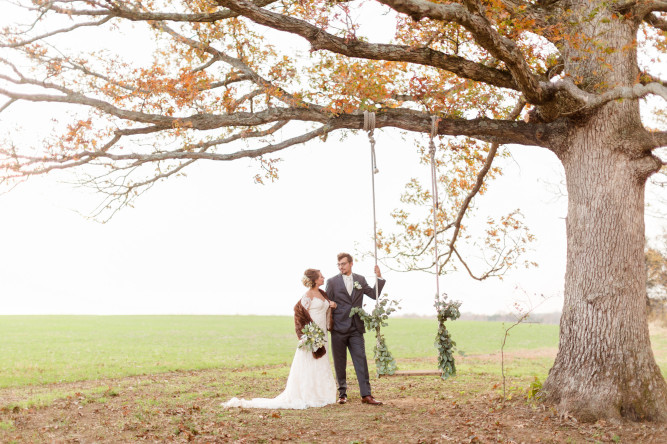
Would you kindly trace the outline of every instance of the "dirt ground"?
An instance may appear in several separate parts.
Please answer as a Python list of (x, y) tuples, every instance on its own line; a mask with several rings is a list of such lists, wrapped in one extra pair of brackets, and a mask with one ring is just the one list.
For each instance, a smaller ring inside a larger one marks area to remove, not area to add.
[[(530, 379), (508, 380), (508, 399), (503, 405), (500, 376), (486, 374), (464, 375), (445, 381), (433, 376), (372, 378), (374, 395), (386, 403), (380, 407), (361, 405), (355, 380), (350, 379), (349, 404), (300, 411), (288, 410), (222, 409), (220, 403), (236, 395), (248, 397), (273, 397), (283, 389), (287, 369), (281, 366), (251, 369), (222, 369), (168, 373), (119, 379), (0, 390), (0, 443), (62, 443), (191, 442), (200, 443), (255, 442), (404, 443), (587, 443), (592, 442), (667, 443), (667, 425), (623, 422), (603, 422), (582, 424), (567, 415), (560, 415), (543, 405), (527, 398)], [(42, 396), (54, 398), (41, 407), (27, 407), (25, 400)]]

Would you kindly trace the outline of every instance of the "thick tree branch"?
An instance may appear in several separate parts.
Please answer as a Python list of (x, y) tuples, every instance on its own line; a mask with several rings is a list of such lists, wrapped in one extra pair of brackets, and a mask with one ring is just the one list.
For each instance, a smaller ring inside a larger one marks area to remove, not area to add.
[(638, 3), (638, 8), (640, 13), (647, 14), (653, 12), (667, 12), (667, 1), (663, 0), (646, 0)]
[(660, 17), (655, 14), (650, 13), (645, 16), (644, 21), (645, 21), (652, 26), (657, 29), (659, 29), (663, 31), (667, 31), (667, 19)]
[[(165, 21), (180, 22), (203, 23), (210, 23), (239, 16), (238, 14), (228, 10), (224, 10), (207, 13), (171, 13), (134, 10), (126, 7), (122, 2), (117, 2), (103, 9), (91, 10), (82, 10), (53, 6), (50, 9), (61, 14), (69, 16), (103, 16), (123, 18), (132, 21)], [(254, 3), (261, 7), (274, 3), (277, 0), (253, 0)], [(59, 2), (62, 3), (71, 3), (69, 2)]]
[(652, 83), (657, 83), (663, 86), (663, 87), (667, 87), (667, 81), (661, 79), (652, 75), (647, 72), (643, 71), (641, 74), (640, 78), (640, 82), (642, 85), (646, 85)]
[[(70, 7), (59, 7), (58, 3), (68, 4), (77, 3), (70, 1), (52, 1), (39, 8), (43, 15), (48, 12), (52, 12), (69, 17), (77, 16), (82, 17), (103, 17), (102, 20), (79, 23), (66, 28), (59, 29), (20, 41), (14, 41), (4, 44), (0, 43), (0, 47), (16, 48), (60, 34), (71, 32), (79, 28), (99, 26), (114, 18), (118, 18), (133, 21), (142, 21), (146, 22), (157, 21), (167, 21), (193, 23), (210, 23), (239, 16), (239, 14), (229, 10), (223, 10), (210, 13), (173, 13), (140, 11), (127, 8), (123, 2), (110, 3), (107, 5), (103, 5), (103, 9), (87, 10), (74, 9)], [(259, 7), (269, 5), (277, 0), (253, 0)]]
[[(659, 131), (655, 132), (649, 132), (650, 137), (654, 143), (654, 148), (656, 148), (667, 147), (667, 131)], [(664, 161), (662, 161), (663, 163), (664, 165)]]
[(667, 87), (660, 83), (655, 82), (644, 85), (640, 84), (636, 84), (630, 87), (618, 87), (601, 94), (592, 94), (579, 89), (570, 79), (564, 79), (551, 84), (551, 87), (555, 90), (565, 91), (582, 103), (582, 107), (572, 111), (571, 115), (586, 109), (592, 109), (603, 105), (608, 102), (619, 99), (638, 99), (651, 94), (658, 95), (667, 101)]
[(462, 26), (472, 34), (476, 42), (496, 58), (504, 62), (512, 74), (514, 80), (526, 98), (529, 103), (540, 104), (550, 99), (550, 93), (532, 72), (525, 59), (515, 42), (499, 34), (488, 21), (484, 13), (481, 2), (474, 0), (465, 0), (466, 7), (457, 3), (434, 3), (427, 0), (377, 0), (397, 11), (408, 15), (417, 20), (427, 17), (434, 20), (442, 21), (446, 23), (453, 22)]
[[(307, 121), (330, 124), (336, 129), (363, 129), (363, 114), (344, 114), (336, 116), (320, 107), (289, 107), (271, 108), (258, 112), (241, 112), (220, 115), (205, 113), (196, 114), (184, 117), (173, 117), (122, 109), (102, 100), (88, 97), (61, 87), (57, 87), (64, 95), (36, 94), (19, 93), (0, 88), (0, 93), (10, 99), (34, 102), (68, 103), (87, 106), (124, 120), (153, 125), (157, 128), (140, 130), (153, 132), (158, 129), (167, 129), (176, 127), (200, 130), (208, 130), (225, 127), (240, 126), (256, 126), (284, 120)], [(548, 130), (548, 125), (532, 124), (522, 122), (487, 119), (445, 119), (440, 122), (438, 134), (471, 137), (491, 142), (546, 146), (545, 134)], [(411, 131), (426, 133), (430, 132), (430, 114), (408, 109), (397, 108), (382, 110), (376, 114), (376, 127), (393, 127)]]
[(444, 69), (461, 77), (486, 83), (495, 86), (513, 89), (518, 89), (509, 72), (489, 67), (482, 64), (473, 62), (458, 56), (452, 56), (427, 48), (413, 48), (408, 46), (368, 43), (353, 39), (345, 39), (331, 34), (302, 20), (265, 10), (246, 0), (218, 0), (218, 4), (225, 6), (260, 24), (279, 30), (299, 35), (309, 41), (314, 50), (326, 50), (348, 56), (376, 60), (399, 61), (407, 62)]

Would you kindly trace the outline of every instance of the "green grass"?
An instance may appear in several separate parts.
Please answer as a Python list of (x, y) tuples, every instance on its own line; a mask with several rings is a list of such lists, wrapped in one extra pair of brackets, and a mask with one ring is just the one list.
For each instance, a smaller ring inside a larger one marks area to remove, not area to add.
[[(434, 342), (437, 329), (437, 321), (428, 319), (390, 319), (385, 335), (392, 354), (407, 358), (419, 358), (435, 356)], [(468, 355), (499, 353), (504, 332), (511, 324), (499, 322), (455, 321), (446, 325), (457, 345), (457, 350)], [(554, 325), (534, 324), (521, 324), (511, 330), (505, 349), (510, 350), (557, 347), (558, 341), (558, 326)], [(374, 341), (374, 334), (367, 334), (366, 339), (371, 348)]]
[[(296, 342), (292, 317), (248, 316), (0, 316), (0, 388), (95, 379), (164, 372), (182, 369), (202, 369), (216, 367), (238, 368), (290, 364)], [(427, 319), (393, 319), (385, 330), (390, 349), (401, 365), (401, 360), (407, 360), (402, 368), (411, 368), (410, 359), (436, 358), (433, 343), (437, 322)], [(467, 356), (499, 352), (503, 332), (502, 323), (457, 321), (450, 324), (450, 329), (460, 351)], [(525, 324), (514, 329), (507, 346), (508, 350), (555, 347), (557, 343), (557, 327), (552, 325), (533, 325)], [(367, 333), (367, 352), (371, 358), (374, 336)]]
[(169, 371), (179, 369), (200, 369), (214, 367), (256, 366), (289, 362), (291, 357), (287, 350), (293, 335), (292, 320), (286, 317), (184, 316), (0, 316), (0, 357), (0, 387), (85, 380)]
[[(111, 378), (172, 371), (214, 368), (232, 368), (236, 369), (266, 367), (266, 371), (273, 372), (272, 366), (276, 367), (276, 378), (288, 372), (296, 344), (292, 317), (276, 316), (0, 316), (0, 388)], [(459, 372), (500, 374), (499, 355), (504, 330), (511, 325), (496, 322), (455, 321), (447, 324), (458, 347), (457, 364)], [(522, 324), (511, 330), (505, 351), (516, 354), (505, 363), (508, 375), (545, 377), (552, 362), (549, 352), (558, 346), (558, 329), (557, 325)], [(435, 319), (402, 319), (391, 319), (384, 331), (390, 351), (398, 361), (399, 369), (436, 368), (436, 357), (433, 342), (437, 327)], [(372, 372), (374, 335), (370, 332), (366, 335), (367, 351)], [(654, 348), (667, 349), (665, 337), (653, 337)]]

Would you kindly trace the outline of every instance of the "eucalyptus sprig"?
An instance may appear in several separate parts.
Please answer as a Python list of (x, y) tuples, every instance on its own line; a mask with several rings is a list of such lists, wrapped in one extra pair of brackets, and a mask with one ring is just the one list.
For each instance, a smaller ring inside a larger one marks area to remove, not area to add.
[(388, 299), (386, 293), (384, 297), (378, 296), (377, 304), (370, 314), (360, 307), (354, 307), (351, 309), (350, 316), (358, 315), (364, 323), (366, 330), (375, 330), (376, 342), (374, 349), (374, 356), (377, 375), (393, 375), (397, 369), (397, 365), (395, 360), (389, 351), (385, 341), (384, 335), (381, 334), (381, 327), (385, 327), (389, 324), (385, 323), (390, 314), (399, 309), (399, 301)]
[(327, 341), (325, 332), (314, 322), (310, 322), (304, 326), (301, 330), (303, 334), (298, 344), (298, 348), (304, 348), (310, 351), (315, 352), (319, 349), (324, 346), (326, 341)]
[(437, 311), (438, 324), (439, 324), (438, 332), (436, 336), (435, 345), (438, 350), (438, 367), (441, 371), (441, 377), (445, 379), (456, 374), (456, 368), (453, 353), (456, 347), (456, 342), (451, 339), (451, 335), (445, 326), (445, 322), (449, 320), (454, 320), (460, 317), (460, 313), (459, 309), (461, 305), (461, 301), (449, 301), (447, 295), (443, 293), (442, 298), (437, 294), (434, 305)]

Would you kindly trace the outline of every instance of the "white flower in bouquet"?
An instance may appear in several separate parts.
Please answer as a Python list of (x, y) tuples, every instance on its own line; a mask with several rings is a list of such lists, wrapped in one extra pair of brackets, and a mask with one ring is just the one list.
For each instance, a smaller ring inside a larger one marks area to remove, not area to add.
[(355, 289), (360, 290), (362, 289), (362, 287), (358, 281), (354, 281), (353, 285)]
[(299, 342), (298, 348), (303, 348), (310, 349), (310, 351), (314, 352), (320, 348), (323, 347), (326, 341), (326, 335), (324, 331), (316, 324), (313, 321), (304, 326), (302, 332), (303, 334)]

